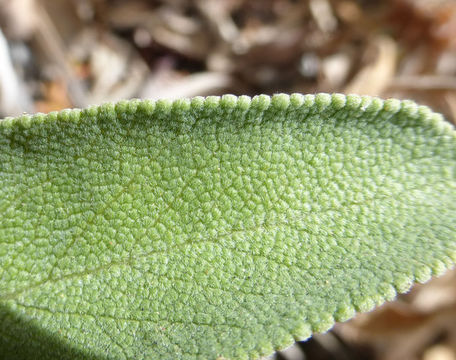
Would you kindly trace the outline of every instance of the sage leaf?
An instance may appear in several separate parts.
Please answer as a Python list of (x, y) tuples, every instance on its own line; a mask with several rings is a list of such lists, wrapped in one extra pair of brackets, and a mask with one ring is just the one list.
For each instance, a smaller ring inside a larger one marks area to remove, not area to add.
[(456, 258), (456, 137), (455, 128), (429, 109), (411, 102), (358, 96), (281, 94), (276, 96), (236, 97), (231, 95), (173, 101), (127, 101), (88, 108), (4, 119), (0, 123), (0, 353), (1, 359), (188, 359), (257, 358), (332, 327), (335, 321), (344, 321), (408, 290), (414, 282), (423, 282), (453, 266)]

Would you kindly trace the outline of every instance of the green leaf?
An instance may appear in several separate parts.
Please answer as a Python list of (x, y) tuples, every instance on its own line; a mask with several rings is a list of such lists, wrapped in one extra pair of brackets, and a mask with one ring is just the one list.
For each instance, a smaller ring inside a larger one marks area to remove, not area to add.
[(321, 94), (313, 95), (238, 97), (231, 96), (200, 98), (171, 102), (128, 101), (86, 109), (5, 119), (0, 124), (0, 358), (13, 359), (177, 359), (253, 358), (266, 355), (353, 316), (356, 311), (366, 311), (408, 289), (414, 281), (423, 282), (453, 266), (456, 259), (456, 132), (441, 116), (410, 101), (387, 100), (365, 97)]

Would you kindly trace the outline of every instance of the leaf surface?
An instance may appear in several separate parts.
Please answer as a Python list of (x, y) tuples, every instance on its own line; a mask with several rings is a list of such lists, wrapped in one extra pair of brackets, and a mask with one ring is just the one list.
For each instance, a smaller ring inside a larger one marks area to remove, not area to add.
[(454, 129), (437, 114), (410, 101), (386, 100), (367, 97), (319, 94), (315, 96), (294, 94), (250, 98), (229, 96), (201, 98), (171, 102), (130, 101), (77, 110), (2, 120), (0, 129), (0, 358), (14, 359), (178, 359), (253, 358), (266, 355), (353, 316), (356, 311), (366, 311), (408, 289), (414, 281), (422, 282), (454, 265), (456, 258), (456, 137)]

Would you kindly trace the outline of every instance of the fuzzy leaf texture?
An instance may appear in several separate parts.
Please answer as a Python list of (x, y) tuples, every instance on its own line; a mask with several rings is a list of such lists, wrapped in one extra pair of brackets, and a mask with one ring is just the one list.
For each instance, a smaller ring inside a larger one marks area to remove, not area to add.
[(366, 311), (409, 289), (414, 281), (423, 282), (453, 266), (456, 259), (456, 131), (437, 114), (412, 102), (355, 96), (282, 94), (255, 98), (228, 96), (174, 101), (128, 101), (80, 110), (4, 119), (0, 125), (0, 359), (186, 359), (257, 358), (329, 328), (337, 321), (349, 319), (357, 311)]

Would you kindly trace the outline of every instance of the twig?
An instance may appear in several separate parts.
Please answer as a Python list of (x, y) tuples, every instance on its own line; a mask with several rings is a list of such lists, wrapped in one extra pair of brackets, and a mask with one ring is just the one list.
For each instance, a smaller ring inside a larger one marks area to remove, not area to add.
[(391, 80), (389, 84), (389, 88), (397, 89), (418, 90), (456, 90), (456, 77), (443, 76), (437, 75), (425, 75), (421, 76), (403, 76), (397, 77)]
[(23, 90), (24, 86), (16, 73), (10, 57), (7, 40), (5, 38), (2, 31), (0, 29), (0, 111), (2, 115), (11, 116), (18, 115), (23, 112), (32, 112), (33, 108), (32, 101), (28, 92)]

